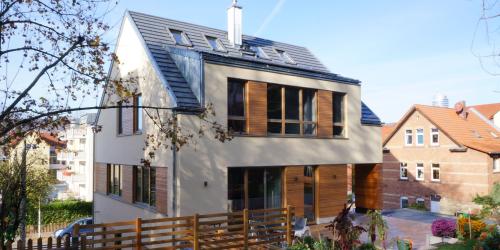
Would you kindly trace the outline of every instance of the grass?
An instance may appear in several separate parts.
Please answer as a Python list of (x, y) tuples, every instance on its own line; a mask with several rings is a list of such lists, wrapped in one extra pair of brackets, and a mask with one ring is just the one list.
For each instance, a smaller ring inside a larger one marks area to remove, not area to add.
[(461, 242), (453, 244), (443, 244), (437, 247), (438, 250), (468, 250), (472, 249), (476, 242), (475, 240), (469, 240), (465, 242)]

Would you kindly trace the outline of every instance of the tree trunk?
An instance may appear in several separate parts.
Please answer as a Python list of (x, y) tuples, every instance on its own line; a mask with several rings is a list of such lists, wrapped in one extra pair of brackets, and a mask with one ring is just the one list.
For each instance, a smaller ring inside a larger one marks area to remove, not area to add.
[(27, 200), (26, 182), (27, 168), (27, 159), (26, 161), (27, 156), (27, 152), (26, 141), (24, 141), (23, 151), (22, 154), (20, 175), (21, 179), (21, 197), (19, 218), (20, 222), (20, 237), (21, 241), (26, 242), (26, 222)]

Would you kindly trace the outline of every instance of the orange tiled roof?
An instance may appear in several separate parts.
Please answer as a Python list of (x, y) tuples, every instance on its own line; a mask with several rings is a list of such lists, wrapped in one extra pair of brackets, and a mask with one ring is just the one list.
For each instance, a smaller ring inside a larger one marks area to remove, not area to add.
[(500, 112), (500, 103), (493, 103), (491, 104), (487, 104), (471, 106), (468, 108), (474, 108), (488, 119), (493, 119), (493, 116), (498, 112)]
[[(467, 118), (464, 120), (461, 116), (457, 115), (454, 109), (441, 107), (422, 105), (415, 105), (401, 120), (398, 124), (402, 124), (416, 110), (417, 110), (428, 119), (444, 133), (458, 144), (486, 153), (500, 153), (500, 131), (495, 128), (482, 118), (473, 112), (468, 112)], [(390, 135), (384, 140), (384, 144), (395, 134), (395, 130), (399, 129), (400, 125), (398, 125)]]
[(398, 123), (388, 123), (383, 125), (381, 130), (382, 132), (382, 141), (385, 141), (392, 133), (396, 128), (397, 124)]
[(50, 144), (56, 144), (62, 146), (63, 146), (67, 143), (66, 142), (61, 140), (55, 136), (50, 133), (46, 132), (40, 132), (39, 134), (40, 138)]

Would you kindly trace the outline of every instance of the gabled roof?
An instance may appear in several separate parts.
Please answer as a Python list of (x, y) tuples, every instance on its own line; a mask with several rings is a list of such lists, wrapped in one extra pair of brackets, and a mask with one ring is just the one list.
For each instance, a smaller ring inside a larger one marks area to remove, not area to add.
[(361, 123), (367, 125), (381, 125), (381, 122), (378, 116), (363, 102), (361, 102)]
[(382, 141), (385, 141), (392, 133), (396, 128), (397, 124), (398, 123), (388, 123), (383, 125), (381, 130), (382, 136)]
[(398, 124), (390, 134), (383, 142), (384, 146), (404, 124), (409, 117), (416, 111), (418, 111), (427, 119), (432, 123), (442, 132), (452, 140), (459, 145), (474, 149), (489, 154), (496, 154), (500, 153), (500, 131), (478, 114), (470, 111), (465, 119), (456, 114), (455, 110), (450, 108), (422, 105), (414, 105), (403, 117), (398, 123)]
[(498, 112), (500, 112), (500, 103), (493, 103), (491, 104), (487, 104), (471, 106), (468, 108), (473, 108), (479, 112), (488, 119), (490, 120), (494, 118), (492, 117)]

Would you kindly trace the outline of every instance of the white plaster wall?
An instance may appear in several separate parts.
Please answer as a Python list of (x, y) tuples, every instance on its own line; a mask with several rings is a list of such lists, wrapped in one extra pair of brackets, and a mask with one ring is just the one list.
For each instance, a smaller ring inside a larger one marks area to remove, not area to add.
[(165, 217), (162, 215), (154, 212), (154, 211), (137, 206), (134, 206), (119, 200), (111, 198), (107, 196), (98, 193), (94, 193), (94, 217), (95, 223), (104, 223), (120, 221), (127, 220), (135, 220), (136, 218), (140, 218), (147, 219)]
[[(223, 125), (227, 124), (227, 78), (231, 77), (266, 82), (343, 92), (347, 93), (347, 103), (348, 139), (283, 138), (275, 137), (236, 137), (231, 142), (221, 143), (213, 138), (213, 134), (209, 133), (204, 137), (197, 140), (197, 143), (183, 147), (179, 153), (178, 185), (179, 189), (178, 208), (180, 215), (188, 215), (196, 212), (203, 213), (225, 211), (227, 207), (227, 167), (236, 166), (279, 166), (313, 164), (378, 163), (382, 162), (382, 152), (380, 127), (362, 126), (360, 122), (360, 86), (330, 82), (285, 75), (209, 64), (205, 64), (205, 75), (206, 101), (214, 105), (217, 121)], [(180, 120), (182, 128), (198, 128), (199, 120), (192, 116), (182, 116)], [(208, 181), (208, 186), (204, 188), (204, 181)]]

